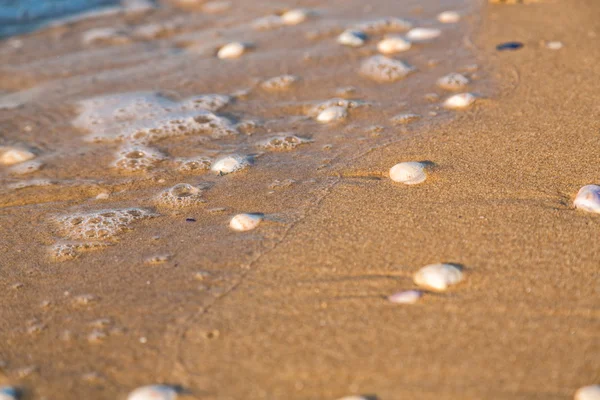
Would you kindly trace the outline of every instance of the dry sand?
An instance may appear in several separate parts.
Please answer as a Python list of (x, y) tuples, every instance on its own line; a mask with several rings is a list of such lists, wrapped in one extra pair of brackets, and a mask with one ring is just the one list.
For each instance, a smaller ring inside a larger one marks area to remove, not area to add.
[[(66, 263), (49, 262), (46, 247), (54, 242), (47, 216), (64, 213), (83, 202), (94, 208), (93, 198), (103, 187), (102, 183), (4, 194), (0, 216), (2, 226), (0, 292), (0, 382), (22, 386), (31, 399), (121, 399), (136, 386), (159, 382), (183, 385), (197, 399), (332, 399), (350, 394), (369, 394), (381, 399), (569, 399), (578, 387), (600, 382), (599, 217), (572, 209), (572, 200), (580, 186), (600, 182), (600, 83), (600, 4), (594, 0), (571, 2), (550, 0), (533, 4), (482, 6), (472, 41), (467, 41), (484, 73), (477, 90), (487, 96), (471, 110), (458, 113), (450, 123), (420, 122), (399, 139), (345, 148), (315, 174), (315, 153), (295, 152), (291, 165), (265, 156), (264, 166), (279, 165), (279, 170), (257, 167), (214, 184), (207, 194), (207, 208), (172, 212), (169, 216), (141, 221), (116, 245)], [(443, 294), (428, 293), (415, 305), (390, 304), (385, 298), (396, 291), (415, 288), (410, 276), (422, 265), (449, 261), (465, 266), (466, 280)], [(123, 187), (136, 195), (117, 194), (110, 207), (144, 206), (161, 177), (168, 188), (182, 179), (165, 174), (143, 181), (110, 185), (114, 194)], [(434, 161), (436, 168), (425, 183), (415, 186), (394, 185), (385, 174), (397, 161)], [(236, 212), (262, 212), (272, 217), (250, 234), (227, 231), (227, 220)], [(3, 113), (4, 130), (18, 125), (16, 118), (36, 110), (32, 107)], [(341, 77), (334, 84), (302, 88), (320, 98), (345, 82)], [(275, 178), (297, 180), (289, 189), (265, 191)], [(525, 43), (521, 50), (496, 52), (496, 44), (515, 40)], [(3, 89), (23, 88), (31, 78), (22, 73), (20, 84), (3, 75)], [(47, 142), (68, 127), (68, 118), (53, 122)], [(150, 265), (143, 260), (159, 254), (173, 255), (164, 264)], [(90, 343), (87, 335), (97, 329), (108, 335), (101, 343)], [(554, 52), (540, 42), (559, 39), (565, 47)], [(375, 125), (379, 116), (358, 114), (355, 120)], [(97, 168), (83, 164), (79, 177), (87, 178)], [(374, 94), (378, 87), (364, 82), (363, 91)], [(65, 159), (67, 166), (85, 163), (80, 159)], [(95, 159), (110, 160), (100, 149)], [(222, 205), (226, 211), (206, 211)], [(58, 90), (47, 93), (60, 99)]]

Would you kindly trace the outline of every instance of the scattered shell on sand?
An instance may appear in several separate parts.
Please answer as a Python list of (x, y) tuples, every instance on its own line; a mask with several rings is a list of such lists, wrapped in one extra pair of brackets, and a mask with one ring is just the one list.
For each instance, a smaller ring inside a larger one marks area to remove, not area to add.
[(545, 46), (547, 49), (554, 50), (559, 50), (563, 48), (564, 46), (562, 42), (558, 41), (547, 41), (549, 42), (545, 42)]
[(233, 155), (227, 156), (219, 159), (212, 165), (211, 170), (220, 174), (221, 175), (232, 173), (245, 168), (249, 166), (250, 162), (248, 158), (244, 156), (235, 154)]
[(231, 219), (229, 224), (230, 228), (236, 231), (248, 231), (256, 228), (260, 223), (263, 219), (263, 214), (238, 214)]
[(476, 99), (475, 95), (468, 93), (461, 93), (452, 96), (445, 100), (443, 104), (445, 108), (452, 109), (462, 109), (466, 108), (470, 106), (474, 103)]
[(344, 107), (336, 106), (326, 108), (326, 109), (319, 113), (317, 117), (317, 121), (321, 123), (329, 123), (342, 120), (347, 117), (347, 112)]
[(310, 10), (302, 9), (294, 9), (287, 11), (281, 15), (281, 19), (284, 24), (289, 25), (296, 25), (301, 23), (307, 20), (313, 14)]
[(150, 385), (148, 386), (140, 387), (131, 392), (127, 398), (127, 400), (175, 400), (177, 397), (177, 391), (172, 387), (164, 385)]
[(398, 35), (391, 35), (386, 37), (378, 43), (377, 47), (379, 52), (386, 54), (391, 54), (406, 51), (410, 49), (411, 43), (402, 37)]
[(406, 37), (409, 40), (415, 42), (419, 42), (431, 40), (440, 36), (441, 34), (441, 30), (436, 28), (414, 28), (407, 32)]
[(579, 190), (573, 203), (575, 207), (588, 212), (596, 213), (600, 213), (600, 186), (596, 185), (586, 185)]
[(444, 291), (450, 286), (458, 283), (463, 280), (463, 274), (460, 268), (451, 264), (434, 264), (426, 266), (416, 272), (413, 278), (414, 282), (419, 286), (438, 291)]
[(404, 114), (400, 114), (393, 117), (392, 117), (390, 121), (395, 125), (407, 124), (418, 120), (421, 118), (421, 115), (410, 113), (406, 113)]
[(426, 167), (423, 163), (417, 162), (403, 162), (395, 165), (390, 169), (389, 174), (390, 178), (395, 182), (401, 183), (409, 185), (418, 184), (423, 182), (427, 179), (426, 170), (425, 172)]
[(364, 32), (356, 30), (347, 30), (338, 36), (337, 41), (340, 44), (351, 47), (359, 47), (365, 44), (367, 40), (367, 36)]
[(592, 385), (583, 387), (577, 390), (574, 397), (574, 400), (600, 400), (600, 385)]
[(404, 291), (398, 292), (388, 297), (388, 300), (393, 303), (402, 304), (413, 304), (417, 302), (422, 296), (423, 292), (419, 290), (408, 290)]
[(234, 42), (227, 44), (220, 48), (216, 56), (221, 59), (232, 59), (237, 58), (244, 54), (248, 48), (248, 45), (240, 42)]
[(22, 148), (14, 147), (0, 147), (0, 164), (5, 165), (12, 165), (21, 163), (35, 158), (35, 154), (28, 150)]
[(438, 79), (436, 83), (440, 87), (444, 89), (452, 91), (456, 91), (464, 89), (469, 83), (469, 79), (463, 75), (458, 73), (451, 73)]
[(437, 17), (438, 21), (442, 23), (456, 23), (460, 20), (461, 16), (458, 12), (454, 11), (445, 11), (437, 15)]
[(19, 396), (19, 392), (16, 388), (8, 386), (3, 386), (5, 387), (0, 387), (0, 400), (18, 400)]
[(377, 55), (369, 58), (362, 63), (360, 70), (361, 74), (378, 82), (393, 82), (403, 78), (415, 70), (414, 68), (404, 62), (386, 57), (381, 55)]

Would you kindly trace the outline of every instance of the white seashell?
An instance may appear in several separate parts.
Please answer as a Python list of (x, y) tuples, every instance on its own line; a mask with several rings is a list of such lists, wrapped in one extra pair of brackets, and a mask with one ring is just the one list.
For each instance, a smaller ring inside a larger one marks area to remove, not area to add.
[(303, 9), (292, 9), (282, 14), (281, 17), (282, 22), (287, 25), (296, 25), (301, 23), (305, 21), (310, 17), (311, 13), (309, 10)]
[(418, 162), (403, 162), (393, 166), (390, 170), (389, 173), (390, 178), (395, 182), (403, 183), (409, 185), (418, 184), (424, 182), (427, 178), (425, 170), (425, 164)]
[(406, 51), (410, 49), (411, 43), (400, 36), (396, 35), (388, 36), (379, 42), (377, 46), (379, 52), (386, 54), (391, 54)]
[(404, 291), (398, 292), (388, 297), (388, 300), (393, 303), (402, 304), (413, 304), (417, 302), (422, 296), (423, 292), (419, 290), (408, 290)]
[(5, 165), (12, 165), (24, 162), (32, 159), (36, 157), (34, 153), (25, 149), (21, 148), (13, 147), (0, 147), (0, 164)]
[(339, 400), (368, 400), (368, 398), (363, 396), (358, 396), (354, 395), (352, 396), (346, 396), (342, 398), (336, 399)]
[(218, 58), (223, 59), (231, 59), (240, 57), (247, 49), (248, 46), (242, 43), (238, 42), (232, 42), (220, 48), (217, 54)]
[(346, 46), (355, 47), (359, 47), (365, 44), (366, 40), (367, 40), (367, 36), (364, 32), (356, 30), (347, 30), (338, 36), (337, 41), (338, 43)]
[(592, 385), (583, 387), (577, 390), (575, 394), (574, 400), (600, 400), (600, 385)]
[(434, 28), (414, 28), (407, 32), (406, 37), (409, 40), (416, 42), (426, 41), (431, 40), (440, 36), (441, 34), (441, 30)]
[(367, 59), (361, 64), (360, 71), (362, 75), (379, 82), (393, 82), (403, 78), (415, 70), (414, 68), (404, 62), (380, 55), (376, 55)]
[(240, 155), (235, 154), (233, 155), (227, 156), (219, 159), (212, 165), (211, 170), (220, 174), (223, 175), (238, 171), (250, 165), (250, 162), (248, 158)]
[(341, 120), (347, 117), (347, 112), (344, 107), (336, 106), (332, 106), (334, 107), (329, 107), (324, 110), (318, 114), (317, 118), (316, 118), (318, 122), (323, 123), (329, 123)]
[(0, 387), (0, 400), (18, 400), (19, 396), (19, 392), (16, 388), (8, 386), (3, 386), (5, 387)]
[(575, 207), (588, 212), (596, 213), (600, 213), (600, 186), (596, 185), (586, 185), (579, 190), (573, 203)]
[(452, 109), (460, 109), (467, 108), (475, 102), (476, 98), (473, 94), (469, 93), (461, 93), (452, 96), (445, 100), (444, 104), (443, 104), (445, 108)]
[(447, 90), (456, 91), (463, 89), (469, 84), (469, 79), (461, 74), (457, 73), (451, 73), (442, 77), (437, 80), (437, 85), (442, 88)]
[(238, 214), (231, 219), (229, 225), (231, 229), (238, 231), (248, 231), (256, 228), (264, 218), (261, 214)]
[(457, 267), (450, 264), (433, 264), (424, 267), (415, 273), (414, 278), (414, 282), (419, 286), (439, 291), (444, 291), (451, 285), (459, 283), (463, 278), (463, 272)]
[(103, 193), (98, 194), (95, 198), (99, 200), (105, 200), (109, 198), (110, 194), (106, 192), (101, 192)]
[(461, 15), (458, 12), (454, 11), (445, 11), (437, 15), (437, 17), (438, 21), (442, 23), (456, 23), (461, 19)]
[(550, 41), (545, 43), (545, 47), (548, 49), (553, 50), (559, 50), (563, 48), (563, 43), (559, 41)]
[(164, 385), (150, 385), (142, 387), (136, 389), (128, 395), (127, 400), (175, 400), (177, 397), (177, 391), (172, 387)]

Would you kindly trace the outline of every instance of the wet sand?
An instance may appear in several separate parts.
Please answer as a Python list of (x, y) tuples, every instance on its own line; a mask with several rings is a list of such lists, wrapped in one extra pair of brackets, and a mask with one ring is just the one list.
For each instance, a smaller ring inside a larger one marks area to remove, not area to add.
[[(117, 146), (94, 146), (76, 156), (80, 141), (70, 142), (74, 149), (39, 172), (39, 178), (61, 180), (59, 185), (3, 192), (1, 218), (2, 229), (0, 382), (24, 387), (28, 398), (98, 399), (123, 397), (137, 386), (159, 382), (181, 385), (190, 392), (183, 398), (230, 399), (250, 398), (331, 399), (352, 394), (369, 394), (383, 400), (410, 396), (421, 399), (570, 399), (578, 387), (598, 382), (600, 309), (598, 217), (574, 209), (571, 202), (581, 186), (598, 182), (600, 110), (598, 104), (599, 6), (592, 0), (569, 3), (547, 1), (524, 5), (486, 5), (473, 9), (473, 36), (466, 25), (448, 40), (462, 43), (465, 55), (453, 55), (452, 64), (436, 70), (423, 69), (429, 57), (421, 56), (423, 81), (474, 61), (480, 66), (472, 91), (486, 95), (470, 110), (446, 114), (425, 102), (410, 105), (426, 115), (430, 111), (441, 112), (440, 121), (427, 118), (403, 128), (388, 126), (389, 116), (406, 111), (393, 106), (395, 96), (422, 98), (424, 86), (407, 84), (406, 94), (363, 80), (356, 84), (365, 100), (379, 100), (381, 107), (351, 110), (351, 119), (332, 137), (330, 126), (298, 125), (297, 134), (313, 133), (314, 143), (288, 153), (267, 153), (249, 170), (221, 177), (199, 175), (207, 185), (204, 207), (162, 211), (163, 216), (139, 221), (113, 245), (66, 262), (52, 261), (47, 250), (61, 234), (49, 217), (106, 208), (152, 207), (154, 195), (185, 179), (167, 170), (143, 179), (103, 171)], [(83, 136), (69, 125), (76, 112), (60, 102), (69, 96), (90, 97), (94, 87), (76, 82), (43, 89), (52, 107), (35, 103), (1, 113), (5, 143), (16, 140), (25, 120), (34, 125), (36, 142), (50, 152), (54, 139)], [(413, 289), (412, 274), (423, 265), (448, 261), (465, 266), (465, 280), (445, 293), (427, 293), (414, 305), (390, 304), (385, 297), (400, 290)], [(295, 92), (291, 110), (301, 110), (300, 102), (332, 99), (335, 89), (357, 81), (349, 69), (332, 79), (331, 66), (340, 64), (341, 55), (322, 65), (323, 81), (310, 81)], [(432, 161), (436, 166), (425, 183), (414, 186), (397, 185), (386, 178), (389, 168), (400, 161)], [(196, 83), (185, 92), (173, 72), (156, 85), (176, 89), (181, 96), (228, 92), (249, 82), (242, 77), (221, 88), (219, 81)], [(228, 230), (228, 221), (236, 212), (261, 212), (271, 217), (254, 231), (242, 234)], [(265, 93), (233, 107), (232, 112), (270, 119), (288, 114), (291, 108), (264, 110)], [(38, 86), (45, 77), (25, 71), (14, 79), (3, 74), (3, 89), (10, 91)], [(139, 84), (120, 75), (108, 87), (139, 91)], [(255, 137), (247, 144), (215, 141), (212, 149), (250, 149)], [(522, 50), (497, 52), (496, 44), (515, 40), (524, 43)], [(187, 156), (185, 144), (165, 144), (165, 151)], [(561, 40), (565, 47), (554, 52), (540, 44), (546, 40)], [(147, 258), (166, 254), (172, 257), (160, 265), (146, 262)], [(273, 185), (274, 180), (294, 179), (290, 187)], [(263, 78), (302, 70), (262, 72)], [(93, 198), (105, 189), (112, 193), (107, 201)], [(272, 132), (259, 132), (261, 139), (288, 125), (278, 123)], [(333, 142), (332, 155), (315, 151)], [(369, 129), (385, 120), (385, 130)], [(252, 72), (264, 64), (250, 61)]]

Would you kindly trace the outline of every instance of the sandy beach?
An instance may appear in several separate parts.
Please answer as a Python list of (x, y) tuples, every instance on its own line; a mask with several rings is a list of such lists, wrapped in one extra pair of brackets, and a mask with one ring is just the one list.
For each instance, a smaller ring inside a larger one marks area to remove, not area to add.
[[(177, 385), (181, 399), (335, 399), (356, 394), (375, 399), (573, 399), (577, 388), (600, 383), (600, 215), (575, 209), (572, 202), (581, 186), (600, 183), (600, 3), (594, 0), (567, 1), (549, 0), (512, 5), (480, 1), (374, 1), (369, 7), (357, 0), (258, 2), (238, 0), (225, 9), (165, 6), (153, 11), (84, 20), (5, 39), (0, 44), (0, 146), (29, 149), (40, 166), (24, 173), (0, 164), (0, 384), (21, 388), (24, 399), (125, 399), (136, 387), (153, 384)], [(377, 43), (386, 35), (409, 35), (398, 21), (379, 29), (363, 23), (389, 17), (404, 18), (414, 26), (440, 29), (441, 36), (389, 57), (415, 69), (396, 81), (371, 79), (364, 71), (365, 60), (378, 56)], [(413, 274), (425, 265), (449, 262), (461, 266), (464, 280), (444, 291), (421, 289), (413, 281)], [(412, 161), (426, 163), (427, 179), (416, 186), (393, 182), (387, 173), (394, 164)], [(257, 29), (256, 19), (294, 8), (316, 10), (298, 25)], [(335, 41), (343, 31), (357, 26), (373, 30), (364, 46), (347, 47)], [(260, 225), (243, 233), (230, 228), (230, 219), (238, 213), (260, 213)], [(462, 73), (470, 83), (456, 93), (437, 87), (436, 80), (450, 73)], [(239, 60), (218, 59), (220, 46), (241, 39), (248, 44)], [(462, 91), (476, 95), (474, 105), (451, 111), (442, 105), (447, 98)], [(233, 154), (242, 157), (242, 169), (228, 174), (213, 171), (220, 160)], [(387, 297), (404, 290), (424, 290), (415, 304), (394, 304)], [(192, 127), (193, 133), (180, 135), (149, 123), (158, 118)], [(86, 32), (108, 26), (119, 28), (97, 42), (85, 42)], [(284, 75), (299, 77), (290, 87), (271, 88), (263, 82)], [(330, 123), (319, 122), (319, 114), (334, 106), (344, 117)], [(440, 23), (435, 16), (450, 9), (462, 15), (457, 23)], [(173, 195), (174, 186), (188, 184), (185, 200)], [(515, 41), (523, 47), (499, 51), (497, 45)], [(394, 116), (415, 114), (409, 123), (398, 123)], [(118, 93), (136, 93), (132, 98), (105, 99)]]

